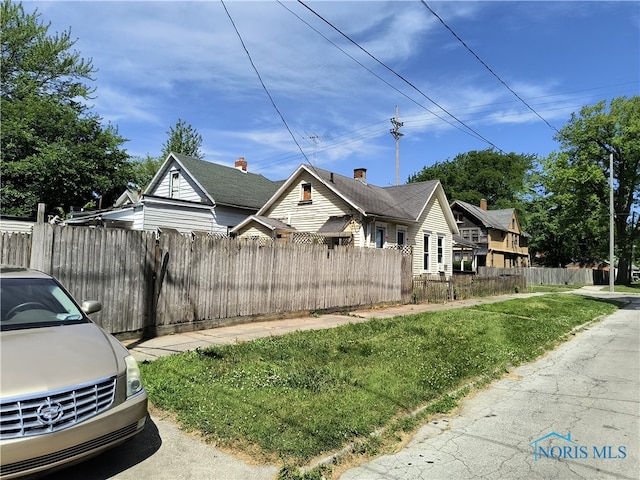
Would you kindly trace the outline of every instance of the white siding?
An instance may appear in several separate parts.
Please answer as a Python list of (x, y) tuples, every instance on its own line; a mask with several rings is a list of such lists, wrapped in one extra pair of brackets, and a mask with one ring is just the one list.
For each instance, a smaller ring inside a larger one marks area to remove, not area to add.
[(27, 221), (11, 219), (0, 219), (0, 231), (3, 232), (29, 233), (31, 233), (35, 222), (31, 221)]
[(183, 233), (187, 233), (193, 231), (204, 231), (214, 233), (226, 233), (226, 227), (220, 227), (214, 224), (213, 219), (213, 212), (209, 209), (199, 209), (182, 206), (164, 205), (155, 205), (145, 204), (144, 211), (144, 220), (143, 229), (148, 230), (154, 230), (162, 227), (175, 229)]
[(243, 221), (250, 215), (255, 213), (255, 210), (248, 214), (247, 210), (221, 206), (216, 206), (213, 213), (213, 221), (222, 228), (235, 227)]
[(207, 196), (188, 175), (184, 176), (182, 171), (177, 163), (174, 161), (165, 172), (164, 176), (154, 189), (147, 194), (167, 198), (171, 198), (171, 193), (170, 188), (172, 172), (176, 171), (176, 169), (180, 169), (180, 183), (179, 196), (174, 198), (182, 200), (200, 202), (207, 198)]
[[(408, 232), (409, 242), (414, 245), (413, 266), (414, 275), (418, 275), (422, 273), (427, 273), (434, 274), (438, 273), (437, 250), (437, 237), (440, 235), (444, 237), (444, 265), (446, 265), (445, 274), (448, 276), (452, 275), (452, 247), (453, 243), (452, 238), (452, 234), (441, 205), (436, 195), (434, 195), (425, 209), (418, 223), (409, 227)], [(431, 249), (431, 254), (429, 258), (429, 271), (423, 269), (423, 233), (430, 233)]]

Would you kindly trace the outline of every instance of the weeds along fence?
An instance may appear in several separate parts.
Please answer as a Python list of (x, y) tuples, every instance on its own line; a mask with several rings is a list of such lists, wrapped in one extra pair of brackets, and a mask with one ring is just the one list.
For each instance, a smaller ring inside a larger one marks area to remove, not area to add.
[(444, 303), (449, 301), (488, 296), (492, 296), (525, 291), (527, 284), (525, 277), (517, 275), (498, 277), (482, 277), (477, 275), (455, 274), (449, 279), (434, 275), (425, 275), (414, 277), (413, 302), (418, 303)]
[(256, 316), (279, 315), (289, 312), (323, 310), (386, 303), (411, 302), (411, 259), (396, 250), (340, 247), (328, 250), (324, 245), (280, 243), (262, 244), (225, 238), (163, 234), (117, 229), (99, 229), (39, 224), (34, 227), (30, 266), (55, 275), (78, 300), (97, 299), (103, 302), (103, 310), (92, 317), (106, 330), (112, 333), (136, 332), (149, 335), (250, 321)]
[(496, 277), (517, 275), (525, 277), (529, 285), (594, 285), (594, 271), (590, 269), (544, 268), (529, 267), (525, 268), (508, 268), (478, 267), (478, 275), (484, 277)]

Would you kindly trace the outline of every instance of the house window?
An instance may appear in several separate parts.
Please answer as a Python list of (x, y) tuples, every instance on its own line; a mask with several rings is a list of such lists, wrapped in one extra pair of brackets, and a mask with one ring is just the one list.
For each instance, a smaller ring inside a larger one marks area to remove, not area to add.
[(461, 234), (463, 238), (467, 240), (471, 240), (473, 242), (477, 242), (479, 241), (480, 231), (478, 228), (470, 228), (468, 229), (461, 229)]
[(382, 248), (384, 247), (385, 239), (385, 229), (383, 228), (378, 228), (380, 227), (376, 228), (375, 238), (375, 242), (376, 248)]
[(404, 230), (398, 230), (397, 233), (397, 245), (402, 245), (402, 246), (406, 244), (406, 231)]
[(172, 171), (170, 178), (170, 198), (180, 198), (180, 176), (179, 171)]
[(445, 263), (444, 262), (444, 237), (442, 236), (438, 236), (437, 239), (437, 260), (439, 264)]
[(303, 183), (301, 186), (301, 202), (311, 203), (312, 199), (312, 188), (311, 183)]
[(429, 271), (429, 264), (430, 242), (430, 234), (424, 234), (423, 237), (423, 270), (428, 271)]

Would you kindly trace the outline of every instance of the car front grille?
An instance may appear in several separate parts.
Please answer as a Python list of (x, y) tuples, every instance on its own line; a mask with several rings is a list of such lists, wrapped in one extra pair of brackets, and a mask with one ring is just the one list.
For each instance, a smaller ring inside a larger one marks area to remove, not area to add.
[(0, 466), (0, 476), (7, 476), (34, 469), (44, 467), (68, 460), (92, 452), (119, 442), (135, 434), (137, 430), (137, 422), (106, 435), (72, 447), (63, 450), (39, 457), (10, 464)]
[(80, 385), (63, 391), (51, 392), (47, 395), (4, 400), (0, 404), (0, 439), (3, 440), (43, 434), (58, 431), (72, 426), (94, 416), (107, 409), (111, 406), (115, 398), (116, 378), (112, 377), (98, 382), (85, 385)]

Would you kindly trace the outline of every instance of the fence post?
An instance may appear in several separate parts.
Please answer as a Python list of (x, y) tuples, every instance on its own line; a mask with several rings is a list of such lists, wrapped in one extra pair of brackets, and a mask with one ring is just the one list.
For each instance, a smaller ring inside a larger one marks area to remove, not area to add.
[(30, 268), (42, 271), (46, 273), (51, 273), (53, 257), (52, 253), (55, 233), (53, 226), (47, 223), (36, 223), (33, 227), (31, 239), (32, 243), (31, 249)]

